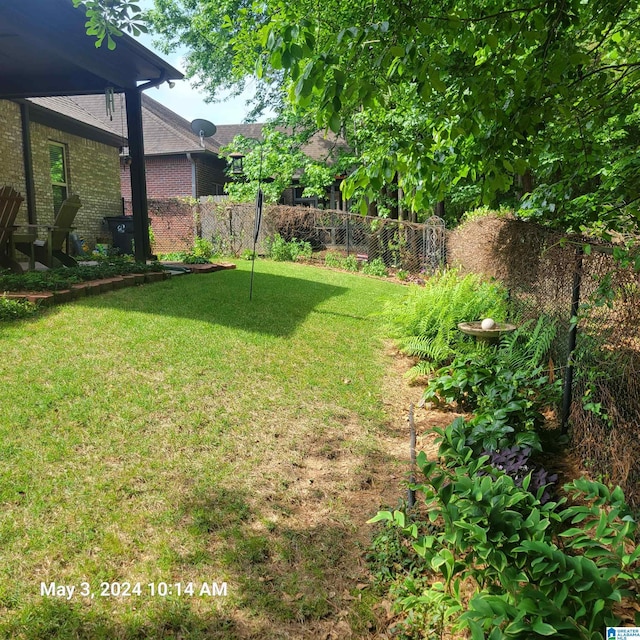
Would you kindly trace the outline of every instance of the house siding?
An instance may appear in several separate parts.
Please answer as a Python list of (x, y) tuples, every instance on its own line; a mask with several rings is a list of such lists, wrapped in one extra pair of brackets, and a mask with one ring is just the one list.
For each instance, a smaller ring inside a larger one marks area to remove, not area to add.
[[(80, 195), (82, 205), (75, 222), (77, 233), (91, 244), (103, 233), (103, 217), (121, 214), (120, 179), (118, 169), (118, 149), (33, 122), (30, 127), (35, 193), (35, 207), (38, 225), (52, 224), (54, 217), (53, 193), (50, 178), (49, 142), (56, 142), (65, 145), (68, 170), (69, 193)], [(22, 122), (19, 104), (10, 101), (0, 100), (0, 183), (12, 185), (25, 196), (26, 190), (22, 142)], [(18, 224), (27, 224), (27, 206), (23, 203), (17, 220)]]
[[(23, 153), (21, 121), (20, 106), (16, 103), (0, 99), (0, 186), (12, 186), (24, 196), (26, 192)], [(24, 202), (18, 215), (18, 224), (27, 224), (27, 209)]]
[(79, 195), (83, 205), (79, 211), (75, 221), (76, 233), (91, 244), (104, 233), (103, 217), (121, 215), (121, 199), (118, 148), (110, 146), (48, 127), (37, 123), (31, 123), (31, 136), (37, 219), (39, 225), (52, 224), (55, 214), (50, 179), (49, 156), (49, 144), (53, 142), (65, 145), (69, 176), (68, 181), (69, 193)]

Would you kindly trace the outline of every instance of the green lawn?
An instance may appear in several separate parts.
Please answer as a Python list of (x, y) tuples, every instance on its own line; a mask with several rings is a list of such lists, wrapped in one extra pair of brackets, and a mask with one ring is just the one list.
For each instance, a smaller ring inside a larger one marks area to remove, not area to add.
[[(34, 319), (0, 328), (2, 395), (0, 422), (0, 638), (256, 638), (313, 637), (338, 622), (363, 638), (372, 622), (371, 596), (358, 593), (357, 542), (371, 513), (358, 510), (358, 493), (375, 460), (381, 460), (375, 435), (385, 430), (382, 383), (386, 365), (375, 312), (386, 298), (403, 295), (405, 289), (393, 283), (301, 265), (257, 261), (253, 300), (249, 299), (249, 263), (241, 262), (235, 271), (176, 278), (161, 283), (122, 290), (57, 307)], [(77, 587), (70, 599), (41, 595), (41, 583)], [(113, 584), (112, 590), (141, 587), (128, 597), (101, 596), (101, 582)], [(227, 586), (227, 596), (198, 595), (203, 583)], [(165, 590), (162, 583), (177, 584), (170, 596), (151, 592)]]

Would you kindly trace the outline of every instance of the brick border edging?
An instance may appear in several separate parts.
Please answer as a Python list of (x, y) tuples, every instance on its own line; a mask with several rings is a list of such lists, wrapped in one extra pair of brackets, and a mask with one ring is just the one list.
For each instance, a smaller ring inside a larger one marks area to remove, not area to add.
[(66, 289), (54, 291), (32, 291), (4, 292), (1, 296), (9, 299), (24, 300), (43, 306), (47, 306), (72, 301), (90, 295), (95, 295), (109, 291), (126, 287), (161, 281), (169, 278), (170, 274), (164, 271), (154, 272), (139, 274), (129, 274), (102, 279), (86, 281), (72, 285), (70, 289)]
[[(34, 291), (4, 292), (1, 296), (9, 299), (24, 300), (43, 306), (50, 306), (75, 300), (86, 296), (98, 294), (130, 286), (134, 286), (161, 281), (172, 277), (168, 271), (153, 271), (140, 274), (127, 274), (110, 278), (87, 281), (75, 284), (69, 289), (54, 291)], [(193, 265), (178, 263), (165, 263), (177, 266), (188, 268), (190, 273), (206, 273), (237, 268), (234, 263), (222, 263), (199, 265)]]

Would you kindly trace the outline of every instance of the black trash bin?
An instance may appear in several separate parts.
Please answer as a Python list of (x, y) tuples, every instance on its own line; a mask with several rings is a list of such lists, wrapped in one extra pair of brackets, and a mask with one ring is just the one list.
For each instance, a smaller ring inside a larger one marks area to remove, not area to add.
[(117, 249), (122, 254), (134, 255), (134, 251), (133, 247), (134, 233), (133, 216), (113, 216), (104, 218), (107, 224), (112, 237), (113, 247)]

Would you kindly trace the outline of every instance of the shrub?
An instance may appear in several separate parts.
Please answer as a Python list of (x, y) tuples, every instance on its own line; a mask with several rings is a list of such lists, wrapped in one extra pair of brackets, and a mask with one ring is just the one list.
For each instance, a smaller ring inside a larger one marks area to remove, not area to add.
[[(403, 511), (382, 511), (372, 521), (391, 522), (414, 538), (413, 548), (423, 560), (423, 576), (434, 570), (442, 575), (444, 582), (434, 582), (414, 597), (405, 597), (401, 604), (409, 614), (416, 608), (423, 615), (425, 602), (445, 604), (444, 615), (449, 618), (455, 632), (470, 632), (473, 639), (522, 640), (549, 636), (567, 640), (595, 640), (605, 626), (615, 626), (619, 621), (613, 611), (614, 603), (633, 593), (632, 586), (640, 577), (637, 567), (640, 551), (632, 542), (636, 524), (630, 516), (621, 489), (611, 490), (599, 483), (581, 479), (565, 485), (565, 489), (575, 503), (566, 507), (566, 498), (543, 502), (544, 486), (532, 491), (531, 473), (526, 475), (519, 486), (513, 478), (487, 466), (487, 456), (478, 457), (459, 440), (455, 465), (439, 468), (422, 453), (418, 457), (418, 465), (424, 479), (414, 487), (424, 495), (428, 521), (440, 524), (437, 531), (423, 533), (424, 523), (411, 521)], [(474, 594), (467, 603), (461, 587), (463, 583), (469, 588), (471, 582), (475, 585)]]
[(34, 315), (37, 311), (37, 306), (31, 302), (19, 300), (16, 300), (4, 297), (0, 297), (0, 321), (10, 321)]
[(211, 241), (204, 238), (199, 237), (195, 236), (194, 241), (193, 248), (191, 254), (196, 258), (200, 258), (205, 260), (205, 262), (209, 262), (213, 258), (214, 254), (214, 249), (213, 245)]
[(359, 264), (357, 258), (352, 253), (343, 259), (341, 263), (342, 268), (348, 271), (355, 272), (359, 271)]
[(325, 256), (325, 264), (327, 267), (338, 268), (342, 268), (342, 258), (339, 254), (332, 252), (328, 252)]
[(267, 240), (267, 256), (276, 261), (295, 261), (301, 259), (310, 259), (312, 256), (312, 248), (309, 242), (293, 238), (289, 241), (285, 240), (280, 234), (276, 233), (273, 237)]
[(429, 383), (423, 396), (424, 401), (456, 403), (461, 411), (473, 411), (473, 417), (466, 421), (460, 418), (467, 430), (466, 444), (472, 447), (475, 453), (499, 450), (512, 445), (528, 446), (540, 451), (540, 440), (536, 431), (544, 422), (543, 410), (559, 402), (561, 391), (560, 379), (551, 382), (549, 372), (544, 369), (543, 363), (556, 333), (555, 325), (545, 317), (540, 317), (533, 331), (529, 331), (531, 323), (527, 323), (511, 334), (503, 338), (500, 347), (481, 346), (469, 354), (456, 357), (451, 364), (439, 370)]
[(362, 269), (362, 273), (373, 276), (382, 277), (388, 277), (388, 271), (386, 267), (382, 258), (378, 257), (370, 261), (363, 263)]
[(507, 315), (507, 290), (497, 283), (485, 281), (473, 273), (462, 277), (453, 269), (435, 275), (427, 280), (424, 287), (411, 287), (403, 301), (389, 304), (383, 311), (391, 336), (397, 338), (401, 347), (407, 354), (416, 356), (421, 360), (411, 371), (411, 375), (415, 376), (431, 372), (438, 366), (450, 361), (457, 351), (475, 349), (475, 342), (457, 329), (458, 323), (492, 316), (497, 321), (504, 321)]

